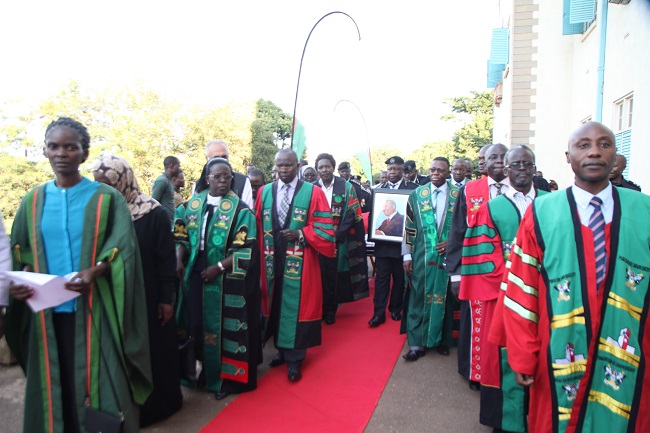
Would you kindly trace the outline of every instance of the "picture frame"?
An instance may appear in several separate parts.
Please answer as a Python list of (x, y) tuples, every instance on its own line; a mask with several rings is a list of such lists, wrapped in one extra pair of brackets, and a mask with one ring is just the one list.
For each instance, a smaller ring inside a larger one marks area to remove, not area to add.
[[(372, 206), (368, 223), (369, 227), (368, 232), (368, 240), (374, 242), (378, 241), (396, 243), (401, 244), (403, 240), (407, 205), (409, 194), (413, 191), (408, 189), (400, 189), (378, 188), (373, 190), (373, 195)], [(391, 218), (392, 223), (384, 223), (388, 219), (387, 212), (390, 212), (394, 205), (395, 216)]]

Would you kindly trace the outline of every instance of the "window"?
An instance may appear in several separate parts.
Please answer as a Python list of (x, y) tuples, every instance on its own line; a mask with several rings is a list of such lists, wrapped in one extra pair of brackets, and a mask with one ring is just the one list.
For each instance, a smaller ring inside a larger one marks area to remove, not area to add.
[(613, 118), (613, 124), (615, 127), (615, 132), (619, 132), (627, 130), (632, 127), (633, 111), (633, 93), (631, 93), (614, 102)]

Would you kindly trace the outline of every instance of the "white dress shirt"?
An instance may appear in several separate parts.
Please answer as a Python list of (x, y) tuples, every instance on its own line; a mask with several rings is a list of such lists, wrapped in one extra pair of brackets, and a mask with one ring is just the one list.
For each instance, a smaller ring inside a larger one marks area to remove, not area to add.
[[(1, 212), (0, 215), (0, 271), (12, 271), (12, 262), (9, 241), (5, 229), (5, 228)], [(4, 306), (8, 305), (9, 295), (8, 288), (10, 280), (3, 275), (0, 275), (0, 306)]]
[[(582, 189), (575, 184), (571, 186), (575, 200), (577, 209), (582, 225), (588, 226), (590, 218), (595, 208), (589, 204), (594, 195)], [(612, 193), (612, 185), (610, 181), (607, 187), (594, 196), (601, 198), (603, 203), (601, 208), (606, 224), (610, 223), (613, 218), (613, 211), (614, 203)]]
[(531, 185), (530, 191), (525, 195), (514, 188), (510, 186), (505, 194), (505, 195), (513, 201), (520, 213), (520, 215), (523, 219), (525, 212), (536, 196), (536, 192), (533, 186)]
[[(488, 184), (490, 195), (490, 199), (497, 197), (498, 190), (496, 186), (497, 181), (492, 178), (488, 176)], [(501, 185), (501, 194), (506, 194), (510, 186), (509, 180), (507, 177), (500, 181)]]
[[(205, 243), (204, 242), (206, 230), (207, 226), (209, 222), (207, 221), (208, 215), (207, 209), (205, 213), (204, 213), (202, 226), (200, 244), (200, 250), (203, 251)], [(213, 197), (208, 193), (206, 197), (206, 204), (213, 205), (215, 209), (214, 213), (217, 213), (218, 208), (222, 197)]]
[(328, 204), (331, 208), (332, 195), (333, 191), (333, 187), (335, 180), (335, 176), (333, 176), (332, 180), (329, 186), (330, 187), (326, 187), (323, 182), (321, 178), (317, 181), (318, 183), (322, 188), (323, 192), (324, 192), (328, 202)]

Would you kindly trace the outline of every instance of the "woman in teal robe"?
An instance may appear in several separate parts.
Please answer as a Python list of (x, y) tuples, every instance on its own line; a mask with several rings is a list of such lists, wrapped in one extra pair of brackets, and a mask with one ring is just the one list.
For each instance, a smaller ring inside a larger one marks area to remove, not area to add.
[(202, 377), (199, 381), (200, 386), (205, 378), (208, 391), (215, 392), (216, 399), (221, 399), (230, 394), (256, 389), (257, 366), (261, 361), (260, 328), (260, 307), (259, 272), (257, 264), (256, 225), (253, 212), (232, 190), (233, 172), (227, 160), (220, 158), (214, 158), (208, 162), (204, 171), (207, 175), (197, 183), (196, 192), (186, 204), (177, 208), (174, 234), (177, 244), (177, 274), (183, 281), (177, 308), (178, 322), (180, 328), (194, 340), (197, 360), (202, 361)]
[(33, 289), (24, 285), (10, 285), (10, 304), (7, 310), (7, 340), (27, 376), (23, 430), (30, 433), (45, 432), (81, 432), (88, 406), (123, 419), (125, 433), (139, 431), (139, 405), (145, 401), (151, 390), (150, 356), (147, 341), (146, 309), (138, 248), (129, 210), (124, 198), (113, 188), (86, 179), (79, 173), (79, 167), (88, 157), (90, 138), (83, 124), (68, 118), (61, 118), (49, 125), (45, 135), (45, 153), (56, 175), (54, 180), (31, 190), (22, 201), (14, 222), (11, 239), (14, 269), (59, 275), (78, 272), (66, 285), (67, 289), (80, 292), (81, 296), (58, 306), (33, 313), (24, 301), (33, 295)]

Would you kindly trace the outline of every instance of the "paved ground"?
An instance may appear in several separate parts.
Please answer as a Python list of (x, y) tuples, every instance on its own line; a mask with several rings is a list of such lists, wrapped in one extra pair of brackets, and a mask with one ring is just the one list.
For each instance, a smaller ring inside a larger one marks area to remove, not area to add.
[[(479, 394), (469, 389), (466, 381), (456, 373), (456, 353), (453, 348), (450, 357), (442, 357), (433, 350), (416, 362), (408, 363), (401, 358), (397, 362), (395, 368), (376, 409), (364, 433), (389, 433), (440, 432), (487, 433), (492, 431), (478, 423)], [(216, 401), (211, 393), (184, 390), (185, 401), (183, 409), (169, 419), (143, 430), (147, 433), (190, 433), (197, 432), (223, 408), (236, 397), (230, 397), (222, 401)], [(0, 366), (0, 430), (5, 433), (20, 433), (22, 424), (22, 398), (24, 390), (24, 378), (19, 367)], [(260, 371), (262, 376), (268, 369), (266, 365), (273, 353), (273, 349), (266, 348), (265, 353), (265, 362)]]

